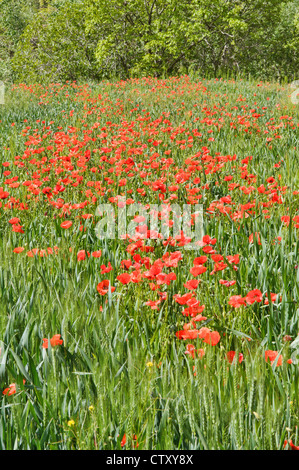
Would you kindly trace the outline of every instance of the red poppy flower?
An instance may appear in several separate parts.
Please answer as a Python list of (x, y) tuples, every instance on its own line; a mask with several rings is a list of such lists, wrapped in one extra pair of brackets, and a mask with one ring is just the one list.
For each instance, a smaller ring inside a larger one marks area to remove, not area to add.
[(202, 241), (203, 243), (208, 244), (215, 245), (217, 241), (217, 239), (215, 238), (212, 239), (209, 235), (204, 235)]
[(123, 284), (128, 284), (131, 280), (131, 275), (127, 274), (129, 273), (124, 273), (122, 274), (121, 274), (117, 276), (117, 280), (118, 280)]
[(255, 232), (255, 234), (252, 233), (249, 237), (249, 243), (253, 243), (254, 239), (255, 238), (256, 238), (259, 245), (261, 245), (260, 236), (259, 232)]
[(194, 345), (190, 344), (189, 343), (186, 347), (187, 350), (185, 352), (186, 355), (190, 355), (193, 359), (194, 358), (194, 354), (195, 350), (196, 350)]
[[(278, 356), (278, 352), (276, 351), (268, 350), (266, 351), (265, 352), (265, 358), (266, 362), (268, 362), (268, 358), (269, 359), (272, 366)], [(277, 366), (281, 366), (282, 365), (282, 361), (283, 359), (281, 354), (277, 362)]]
[(161, 300), (159, 299), (155, 301), (150, 300), (146, 302), (145, 301), (145, 305), (150, 306), (152, 310), (158, 310), (158, 306), (161, 302)]
[(199, 335), (199, 330), (193, 329), (195, 330), (181, 330), (177, 332), (176, 331), (176, 335), (178, 339), (196, 339)]
[(3, 395), (7, 395), (10, 396), (16, 393), (16, 385), (17, 384), (13, 383), (8, 386), (10, 387), (8, 387), (3, 391)]
[(203, 266), (199, 265), (198, 266), (194, 266), (190, 269), (190, 273), (194, 276), (198, 276), (198, 275), (202, 274), (207, 271), (207, 268)]
[(0, 199), (5, 199), (9, 197), (9, 193), (7, 191), (3, 191), (3, 189), (4, 188), (0, 187)]
[(198, 337), (202, 339), (205, 339), (211, 332), (211, 330), (210, 329), (206, 327), (202, 327), (199, 331)]
[(9, 223), (13, 225), (18, 224), (20, 223), (20, 219), (16, 217), (15, 217), (11, 219), (10, 218)]
[(101, 274), (109, 273), (112, 269), (113, 271), (113, 268), (109, 260), (108, 265), (109, 266), (101, 265)]
[[(193, 322), (198, 322), (207, 320), (207, 317), (201, 315), (201, 314), (197, 314), (199, 315), (193, 316), (192, 321)], [(204, 304), (202, 307), (201, 305), (201, 310), (202, 312), (205, 306)]]
[(219, 254), (213, 254), (212, 253), (211, 258), (215, 263), (217, 263), (223, 260), (223, 256)]
[(65, 229), (69, 229), (72, 225), (73, 224), (72, 221), (66, 221), (62, 222), (60, 226), (61, 226), (61, 228)]
[(134, 449), (135, 447), (138, 448), (139, 446), (139, 444), (137, 439), (137, 435), (135, 433), (133, 436), (133, 441), (136, 441), (136, 445), (134, 442)]
[[(64, 344), (63, 343), (63, 340), (59, 338), (62, 336), (60, 334), (56, 334), (50, 339), (50, 343), (52, 347), (53, 347)], [(42, 347), (45, 349), (49, 348), (48, 347), (48, 339), (46, 338), (44, 338)]]
[(256, 289), (250, 291), (245, 298), (246, 302), (250, 305), (254, 303), (255, 302), (261, 302), (262, 300), (262, 293), (260, 290)]
[(24, 251), (24, 248), (22, 247), (18, 247), (14, 249), (13, 252), (16, 253), (20, 253)]
[(126, 443), (126, 434), (124, 434), (122, 439), (121, 442), (121, 447), (124, 447)]
[(85, 251), (86, 250), (80, 250), (77, 254), (77, 259), (78, 261), (82, 261), (86, 259), (86, 255), (87, 253), (88, 257), (90, 257), (90, 253)]
[[(108, 293), (109, 289), (110, 281), (108, 280), (102, 280), (97, 286), (97, 290), (100, 295), (104, 295)], [(113, 286), (111, 286), (111, 293), (115, 291), (115, 287)]]
[[(227, 360), (228, 358), (229, 363), (233, 363), (236, 353), (235, 351), (228, 351), (226, 355), (227, 355)], [(239, 357), (238, 362), (241, 363), (243, 361), (244, 357), (242, 353), (239, 353)]]
[(294, 445), (291, 439), (290, 441), (285, 440), (284, 443), (284, 448), (288, 445), (290, 446), (291, 450), (299, 450), (299, 446)]
[(18, 233), (24, 233), (24, 232), (21, 225), (17, 224), (14, 224), (12, 227), (12, 231)]
[[(277, 294), (273, 293), (270, 293), (270, 297), (272, 302), (274, 303), (277, 297)], [(264, 303), (265, 305), (269, 305), (269, 300), (267, 299), (269, 298), (265, 299)], [(266, 292), (266, 297), (268, 297), (267, 293)]]
[(227, 287), (228, 287), (232, 286), (236, 284), (236, 281), (234, 280), (229, 281), (227, 280), (220, 279), (219, 282), (221, 284)]
[(217, 345), (220, 340), (220, 335), (217, 331), (213, 331), (205, 335), (204, 339), (203, 337), (204, 342), (213, 346)]
[(178, 294), (176, 294), (174, 295), (175, 301), (181, 305), (186, 305), (188, 301), (189, 300), (190, 300), (193, 294), (191, 293), (187, 293), (182, 296), (181, 296)]
[(246, 302), (244, 297), (243, 299), (241, 295), (234, 295), (236, 296), (231, 296), (228, 303), (232, 306), (232, 307), (237, 308), (241, 307), (242, 305), (246, 305)]
[(206, 257), (208, 256), (202, 256), (195, 258), (193, 262), (193, 265), (196, 266), (200, 265), (205, 264), (208, 258)]
[(237, 255), (227, 256), (227, 261), (228, 259), (229, 264), (239, 264), (240, 261), (239, 254), (235, 254)]
[(190, 290), (195, 290), (198, 286), (200, 281), (198, 280), (193, 279), (188, 281), (184, 284), (184, 288), (185, 287)]
[[(10, 396), (16, 393), (16, 385), (17, 384), (14, 383), (10, 384), (5, 390), (4, 388), (3, 395), (6, 395)], [(27, 383), (26, 382), (24, 378), (23, 380), (23, 384)]]

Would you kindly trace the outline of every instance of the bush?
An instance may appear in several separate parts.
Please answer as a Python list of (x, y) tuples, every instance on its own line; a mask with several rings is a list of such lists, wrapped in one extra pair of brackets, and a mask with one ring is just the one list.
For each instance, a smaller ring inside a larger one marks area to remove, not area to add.
[(84, 2), (79, 1), (56, 2), (40, 10), (26, 28), (20, 39), (17, 49), (12, 61), (15, 80), (27, 82), (51, 82), (84, 78), (98, 79), (100, 73), (93, 54), (96, 44), (96, 36), (85, 33), (84, 22)]

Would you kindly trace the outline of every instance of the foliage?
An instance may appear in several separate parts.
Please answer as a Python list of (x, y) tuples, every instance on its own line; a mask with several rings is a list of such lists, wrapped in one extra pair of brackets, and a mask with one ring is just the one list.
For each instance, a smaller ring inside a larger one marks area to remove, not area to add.
[(11, 79), (12, 75), (10, 62), (15, 52), (19, 39), (27, 25), (31, 22), (38, 7), (38, 2), (35, 0), (2, 0), (0, 3), (0, 15), (1, 19), (0, 28), (0, 80), (6, 80)]
[(54, 0), (46, 2), (15, 0), (3, 0), (0, 6), (5, 20), (0, 32), (0, 53), (6, 73), (16, 81), (28, 82), (82, 79), (96, 80), (100, 78), (148, 76), (167, 76), (195, 71), (202, 76), (255, 76), (262, 79), (291, 80), (297, 78), (299, 66), (299, 5), (298, 1), (254, 0), (247, 2), (240, 0), (184, 0), (180, 2), (173, 0), (112, 0), (108, 3), (103, 0)]
[(18, 44), (12, 63), (14, 73), (20, 82), (36, 82), (40, 80), (47, 82), (58, 80), (91, 79), (97, 79), (100, 75), (94, 59), (95, 37), (85, 32), (84, 23), (84, 17), (81, 13), (85, 3), (79, 0), (74, 2), (60, 0), (52, 3), (38, 12), (34, 17), (34, 21), (28, 24)]
[[(88, 29), (98, 31), (99, 37), (96, 55), (99, 64), (110, 74), (126, 76), (152, 75), (157, 76), (174, 74), (192, 69), (199, 70), (202, 76), (209, 74), (218, 75), (240, 73), (258, 75), (264, 78), (274, 77), (278, 79), (298, 73), (298, 50), (293, 47), (299, 36), (294, 26), (298, 4), (276, 0), (255, 0), (250, 2), (217, 0), (187, 0), (179, 2), (172, 0), (112, 0), (108, 5), (102, 0), (86, 0), (87, 17), (86, 21)], [(285, 58), (286, 48), (291, 57)], [(288, 13), (292, 7), (292, 14)]]

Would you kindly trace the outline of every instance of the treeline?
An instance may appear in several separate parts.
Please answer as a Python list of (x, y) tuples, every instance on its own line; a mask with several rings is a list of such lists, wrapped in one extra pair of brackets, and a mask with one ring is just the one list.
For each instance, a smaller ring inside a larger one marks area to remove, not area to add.
[(299, 72), (299, 0), (290, 1), (272, 0), (111, 0), (1, 0), (0, 8), (0, 79), (18, 82), (49, 82), (69, 80), (98, 80), (108, 78), (124, 78), (148, 75), (160, 77), (195, 72), (203, 76), (251, 76), (262, 79), (287, 80), (298, 78)]

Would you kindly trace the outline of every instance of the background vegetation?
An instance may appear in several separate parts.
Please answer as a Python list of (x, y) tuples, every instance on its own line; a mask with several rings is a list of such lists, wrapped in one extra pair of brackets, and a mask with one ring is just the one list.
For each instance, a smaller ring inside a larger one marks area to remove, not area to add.
[(125, 78), (143, 75), (160, 77), (196, 71), (202, 76), (222, 76), (251, 75), (262, 79), (291, 80), (297, 77), (299, 66), (299, 1), (261, 0), (242, 1), (238, 0), (132, 0), (48, 0), (1, 0), (0, 5), (0, 79), (27, 82), (73, 80), (95, 80), (114, 77)]
[[(299, 1), (176, 0), (0, 0), (0, 80), (20, 84), (6, 87), (5, 102), (0, 111), (0, 449), (260, 449), (299, 449), (298, 355), (299, 351), (298, 129), (299, 109), (289, 98), (293, 90), (282, 83), (299, 77)], [(206, 322), (199, 323), (220, 333), (217, 345), (205, 344), (200, 337), (184, 340), (175, 336), (191, 318), (184, 316), (175, 296), (187, 293), (196, 253), (182, 250), (182, 260), (177, 267), (162, 266), (175, 277), (169, 285), (155, 277), (148, 283), (147, 268), (170, 252), (175, 254), (182, 248), (151, 241), (132, 254), (130, 241), (99, 241), (95, 234), (96, 209), (99, 203), (115, 203), (119, 195), (145, 203), (159, 203), (163, 200), (204, 204), (204, 233), (216, 238), (215, 257), (236, 256), (239, 261), (222, 269), (210, 255), (194, 295), (205, 308)], [(143, 273), (138, 281), (123, 285), (117, 276), (134, 270)], [(101, 295), (97, 287), (105, 279), (116, 289)], [(244, 300), (250, 290), (258, 290), (260, 297), (251, 304)], [(242, 354), (243, 361), (230, 361), (230, 353)], [(230, 298), (244, 299), (238, 308)], [(125, 270), (123, 262), (132, 261), (132, 268)], [(204, 350), (204, 355), (189, 353), (194, 349)], [(276, 359), (267, 361), (267, 352)], [(50, 342), (58, 334), (60, 342)]]

